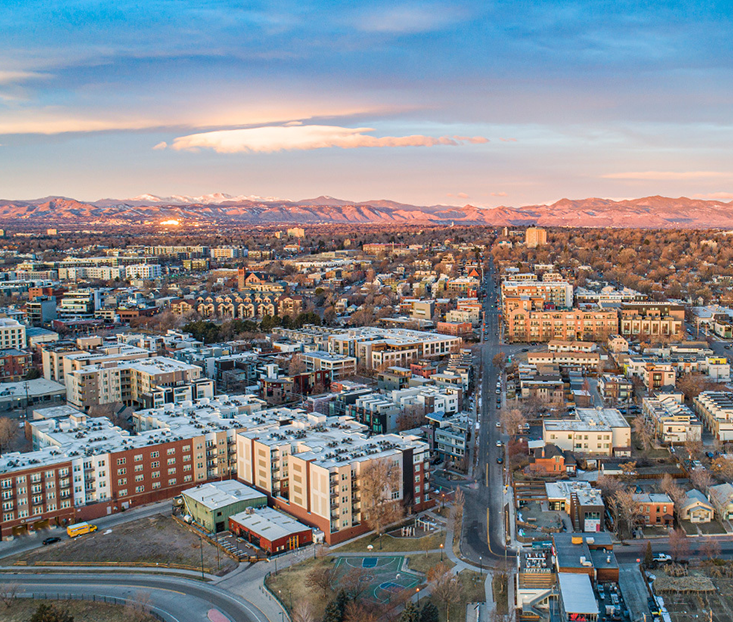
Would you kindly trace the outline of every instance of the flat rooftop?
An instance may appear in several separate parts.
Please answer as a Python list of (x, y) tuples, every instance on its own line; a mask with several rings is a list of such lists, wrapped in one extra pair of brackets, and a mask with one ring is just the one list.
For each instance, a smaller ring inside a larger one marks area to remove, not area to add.
[(183, 495), (199, 503), (210, 510), (214, 510), (224, 508), (236, 503), (249, 500), (261, 500), (266, 503), (267, 497), (266, 495), (235, 480), (226, 480), (224, 481), (202, 484), (194, 488), (188, 489), (182, 492)]
[(230, 519), (250, 531), (271, 542), (310, 530), (311, 528), (289, 516), (271, 508), (262, 508), (247, 512), (243, 512), (233, 515)]

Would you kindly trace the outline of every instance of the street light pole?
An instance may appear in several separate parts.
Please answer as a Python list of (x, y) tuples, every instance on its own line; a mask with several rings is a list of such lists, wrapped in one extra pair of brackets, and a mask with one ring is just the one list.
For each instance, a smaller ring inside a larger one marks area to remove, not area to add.
[(481, 576), (483, 574), (482, 557), (483, 556), (479, 556), (480, 566), (480, 572)]
[(444, 545), (442, 542), (440, 545), (441, 559), (441, 563), (443, 560), (443, 551)]
[(201, 575), (202, 581), (205, 580), (204, 574), (204, 570), (203, 549), (203, 538), (204, 537), (200, 536), (200, 542), (201, 562)]

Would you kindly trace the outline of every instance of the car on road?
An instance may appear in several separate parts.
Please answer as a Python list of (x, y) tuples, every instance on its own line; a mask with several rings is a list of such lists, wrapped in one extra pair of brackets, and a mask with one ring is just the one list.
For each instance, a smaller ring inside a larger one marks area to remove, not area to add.
[(495, 425), (496, 425), (497, 428), (501, 428), (501, 422), (497, 421)]
[(496, 442), (496, 446), (498, 447), (502, 447), (503, 444), (501, 440), (497, 440)]
[(529, 348), (523, 348), (522, 347), (521, 352), (525, 353), (523, 352), (529, 352)]
[(498, 456), (496, 460), (497, 464), (503, 465), (504, 460), (502, 456)]
[(501, 389), (499, 388), (496, 389), (496, 394), (500, 394), (501, 393)]
[(672, 558), (669, 554), (659, 553), (653, 556), (653, 560), (656, 562), (668, 562), (672, 560)]
[(44, 546), (54, 544), (61, 541), (60, 537), (53, 536), (55, 537), (51, 537), (44, 539), (42, 543)]

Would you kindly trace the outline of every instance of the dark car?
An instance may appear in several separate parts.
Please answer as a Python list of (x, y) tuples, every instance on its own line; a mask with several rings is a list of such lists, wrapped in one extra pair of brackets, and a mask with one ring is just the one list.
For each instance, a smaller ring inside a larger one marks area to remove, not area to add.
[(503, 457), (499, 456), (496, 460), (497, 464), (501, 464), (500, 465), (504, 463), (504, 461)]
[(42, 543), (44, 546), (54, 544), (61, 541), (61, 537), (57, 537), (53, 536), (55, 537), (51, 537), (44, 539)]

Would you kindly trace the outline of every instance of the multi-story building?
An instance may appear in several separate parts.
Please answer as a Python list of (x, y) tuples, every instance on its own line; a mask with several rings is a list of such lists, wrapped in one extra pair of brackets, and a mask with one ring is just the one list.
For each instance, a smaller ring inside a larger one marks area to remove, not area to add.
[(640, 378), (649, 391), (656, 391), (664, 387), (674, 387), (676, 382), (676, 372), (674, 366), (671, 362), (651, 361), (643, 357), (630, 357), (627, 363), (626, 374), (631, 378), (635, 377)]
[(603, 374), (598, 381), (598, 390), (601, 396), (612, 403), (621, 403), (628, 402), (633, 394), (633, 384), (629, 380), (622, 376), (611, 374)]
[(548, 352), (533, 352), (528, 354), (528, 363), (532, 365), (557, 365), (560, 369), (592, 372), (598, 372), (601, 366), (601, 360), (599, 352), (590, 352), (550, 351)]
[(26, 347), (26, 327), (15, 319), (5, 318), (0, 318), (0, 348), (4, 349), (9, 348), (17, 348), (21, 349)]
[(574, 530), (581, 532), (598, 532), (603, 531), (605, 508), (600, 490), (591, 487), (590, 482), (580, 481), (560, 481), (556, 482), (547, 482), (545, 486), (549, 508), (556, 511), (565, 511), (570, 516)]
[(702, 424), (692, 411), (683, 402), (684, 398), (683, 394), (663, 395), (643, 398), (643, 414), (653, 426), (655, 437), (662, 442), (672, 444), (678, 444), (690, 441), (701, 441)]
[(576, 309), (564, 311), (559, 310), (549, 311), (528, 311), (520, 308), (505, 312), (506, 336), (509, 342), (548, 342), (554, 339), (565, 340), (578, 340), (599, 342), (607, 339), (609, 335), (618, 332), (618, 318), (615, 310), (584, 310)]
[(128, 279), (152, 279), (159, 278), (162, 274), (161, 266), (157, 264), (137, 264), (126, 266), (125, 271), (125, 277)]
[(177, 403), (214, 396), (214, 380), (202, 377), (202, 368), (173, 359), (162, 357), (154, 357), (143, 360), (135, 361), (114, 361), (96, 365), (88, 365), (76, 370), (65, 372), (68, 402), (84, 409), (105, 404), (122, 403), (129, 406), (146, 407), (157, 407), (169, 402)]
[(534, 227), (528, 227), (525, 233), (525, 243), (528, 248), (535, 248), (547, 244), (547, 232), (545, 229)]
[(315, 351), (301, 354), (300, 358), (305, 365), (305, 370), (309, 372), (325, 370), (330, 372), (332, 380), (342, 377), (352, 376), (356, 374), (356, 359), (353, 357), (328, 353), (328, 352)]
[(32, 353), (14, 348), (0, 349), (0, 381), (5, 382), (11, 382), (18, 381), (25, 377), (32, 367)]
[(726, 392), (706, 391), (701, 393), (693, 399), (693, 409), (702, 420), (707, 428), (714, 434), (716, 439), (722, 442), (733, 441), (733, 396)]
[(94, 317), (94, 313), (101, 309), (101, 294), (99, 290), (93, 289), (78, 289), (80, 290), (69, 291), (63, 294), (60, 306), (58, 308), (58, 316), (63, 319), (82, 318), (90, 318)]
[(29, 324), (32, 326), (41, 326), (47, 322), (57, 318), (57, 305), (55, 296), (38, 296), (26, 303), (26, 310)]
[(563, 281), (513, 280), (503, 280), (501, 286), (502, 303), (506, 298), (527, 298), (532, 299), (539, 298), (545, 303), (549, 303), (557, 308), (564, 309), (572, 308), (573, 304), (573, 286), (569, 283)]
[(678, 304), (668, 303), (638, 302), (636, 303), (623, 303), (620, 310), (619, 332), (623, 336), (638, 340), (644, 340), (658, 338), (672, 338), (679, 337), (683, 334), (684, 314), (684, 307)]
[(577, 453), (592, 454), (610, 456), (625, 456), (630, 455), (631, 442), (631, 429), (629, 424), (617, 409), (609, 408), (601, 409), (581, 408), (576, 410), (576, 415), (575, 419), (553, 420), (543, 420), (543, 440), (547, 443), (553, 443), (560, 449)]
[(369, 437), (365, 435), (365, 427), (346, 419), (330, 420), (312, 415), (315, 425), (295, 422), (266, 430), (242, 432), (237, 437), (238, 477), (245, 483), (266, 493), (274, 505), (292, 515), (304, 523), (320, 529), (329, 544), (341, 542), (369, 530), (362, 513), (361, 489), (365, 473), (373, 462), (387, 462), (390, 469), (398, 469), (398, 487), (389, 491), (392, 500), (402, 503), (408, 511), (420, 511), (430, 506), (429, 449), (427, 443), (410, 436), (385, 435)]

